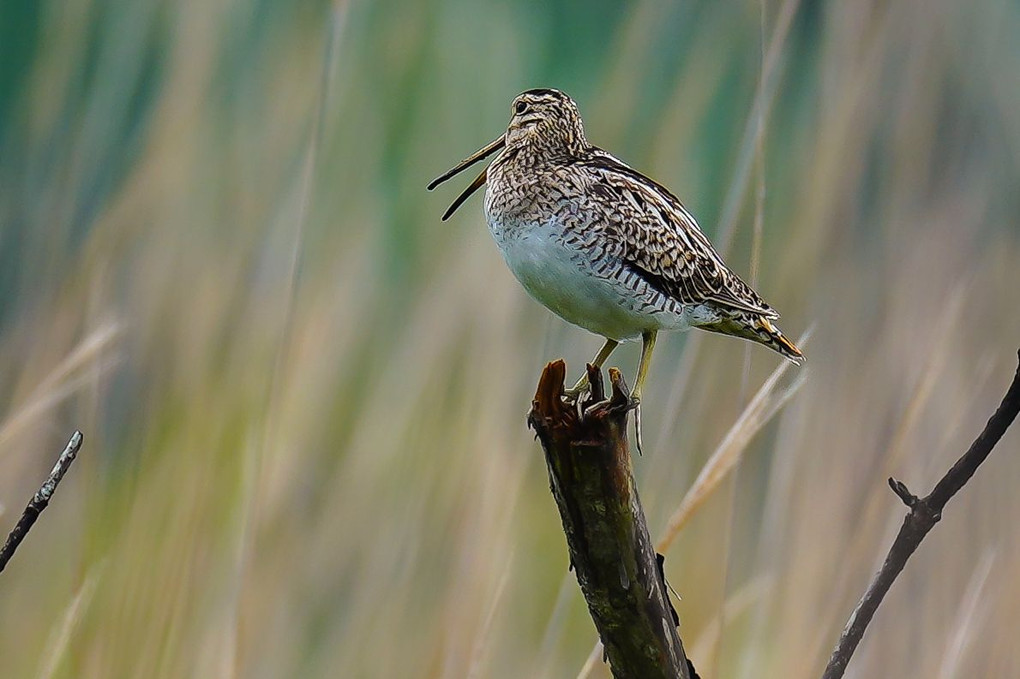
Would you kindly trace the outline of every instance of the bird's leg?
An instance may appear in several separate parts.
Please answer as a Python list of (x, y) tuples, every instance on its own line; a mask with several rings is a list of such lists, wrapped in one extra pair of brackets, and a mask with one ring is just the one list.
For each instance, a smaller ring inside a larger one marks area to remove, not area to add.
[(656, 331), (652, 330), (642, 333), (642, 350), (635, 385), (631, 395), (631, 399), (635, 406), (635, 439), (638, 453), (642, 455), (641, 415), (640, 406), (641, 395), (644, 383), (647, 376), (649, 366), (656, 339)]
[[(615, 340), (607, 338), (604, 344), (592, 360), (591, 364), (597, 368), (601, 368), (605, 362), (619, 344), (619, 342)], [(575, 400), (589, 388), (587, 371), (584, 371), (581, 378), (577, 381), (573, 387), (564, 391), (565, 398), (572, 401)]]

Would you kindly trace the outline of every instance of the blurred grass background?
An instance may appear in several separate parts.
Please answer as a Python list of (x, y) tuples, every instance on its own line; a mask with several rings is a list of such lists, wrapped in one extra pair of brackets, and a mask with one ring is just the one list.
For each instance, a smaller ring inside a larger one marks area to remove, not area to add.
[[(703, 677), (817, 677), (848, 614), (899, 527), (903, 509), (884, 483), (890, 474), (925, 492), (976, 435), (1008, 384), (1020, 335), (1020, 8), (1008, 0), (815, 2), (400, 0), (277, 3), (266, 0), (4, 0), (0, 8), (0, 521), (6, 533), (74, 428), (85, 431), (85, 449), (51, 506), (0, 580), (0, 677), (574, 677), (581, 671), (596, 636), (573, 577), (538, 446), (523, 419), (543, 363), (563, 355), (577, 372), (601, 341), (561, 322), (524, 296), (488, 238), (476, 197), (448, 224), (438, 220), (457, 188), (425, 193), (428, 180), (503, 131), (513, 95), (531, 86), (557, 86), (578, 99), (591, 139), (676, 190), (741, 274), (757, 269), (758, 286), (795, 337), (814, 324), (804, 387), (747, 445), (740, 463), (684, 526), (666, 556), (667, 575), (681, 594), (682, 637)], [(1020, 616), (1019, 433), (1013, 430), (950, 509), (893, 589), (851, 665), (850, 677), (1020, 677), (1015, 620)], [(645, 400), (646, 455), (634, 464), (652, 532), (660, 535), (699, 471), (779, 359), (733, 339), (691, 335), (661, 340)], [(612, 361), (632, 374), (638, 347), (626, 346)]]

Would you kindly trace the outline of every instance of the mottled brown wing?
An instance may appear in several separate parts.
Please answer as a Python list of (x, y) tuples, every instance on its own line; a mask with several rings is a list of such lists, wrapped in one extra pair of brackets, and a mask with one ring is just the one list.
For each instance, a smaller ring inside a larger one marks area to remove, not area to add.
[(593, 156), (581, 162), (593, 184), (586, 189), (591, 199), (601, 203), (599, 213), (608, 216), (605, 236), (614, 244), (621, 261), (655, 289), (683, 304), (692, 305), (709, 303), (761, 314), (771, 319), (779, 315), (753, 290), (726, 266), (693, 217), (669, 190), (599, 149)]

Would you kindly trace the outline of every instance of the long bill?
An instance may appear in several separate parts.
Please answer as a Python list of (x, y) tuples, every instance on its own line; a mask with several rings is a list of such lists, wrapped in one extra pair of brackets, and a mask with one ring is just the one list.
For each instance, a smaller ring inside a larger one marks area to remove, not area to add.
[(452, 214), (479, 188), (486, 184), (487, 174), (487, 166), (479, 173), (471, 183), (455, 200), (444, 213), (442, 217), (442, 221), (447, 221)]
[[(503, 148), (505, 144), (505, 138), (501, 136), (489, 144), (462, 161), (453, 168), (432, 181), (427, 187), (430, 191), (440, 184), (458, 174), (472, 165), (484, 159)], [(487, 176), (487, 168), (482, 171), (471, 183), (455, 200), (443, 215), (442, 220), (446, 221), (476, 190), (485, 184)]]
[(469, 167), (498, 151), (505, 145), (505, 136), (500, 137), (460, 162), (454, 167), (433, 180), (428, 184), (427, 189), (431, 191), (444, 182), (458, 174)]

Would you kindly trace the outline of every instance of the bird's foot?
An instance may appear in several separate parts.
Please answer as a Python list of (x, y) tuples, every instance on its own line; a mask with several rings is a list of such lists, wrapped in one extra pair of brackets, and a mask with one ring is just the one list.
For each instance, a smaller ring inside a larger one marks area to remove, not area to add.
[(567, 403), (576, 403), (583, 395), (589, 391), (589, 387), (587, 383), (582, 386), (576, 386), (568, 389), (564, 389), (562, 396), (563, 400)]
[(570, 388), (563, 390), (563, 400), (568, 403), (576, 403), (586, 394), (592, 392), (592, 386), (588, 374), (586, 373)]
[(581, 414), (582, 419), (588, 418), (591, 413), (597, 409), (602, 408), (606, 408), (611, 405), (611, 400), (607, 398), (597, 401), (593, 399), (587, 402), (582, 403)]

